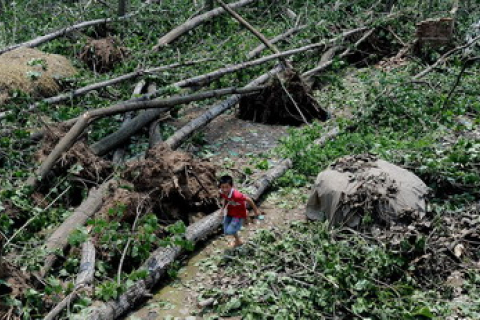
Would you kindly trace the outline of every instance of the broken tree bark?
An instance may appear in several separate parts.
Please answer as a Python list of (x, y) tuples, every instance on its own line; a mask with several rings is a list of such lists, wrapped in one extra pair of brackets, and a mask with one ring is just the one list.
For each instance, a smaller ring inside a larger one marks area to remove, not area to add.
[[(35, 175), (30, 177), (27, 181), (26, 186), (36, 187), (39, 181), (43, 180), (47, 175), (63, 152), (67, 151), (76, 141), (78, 138), (91, 123), (103, 117), (124, 113), (129, 111), (154, 108), (161, 112), (167, 111), (174, 106), (204, 99), (220, 97), (225, 95), (247, 93), (261, 90), (265, 87), (259, 87), (249, 86), (251, 87), (241, 89), (231, 88), (207, 91), (185, 96), (178, 96), (159, 100), (125, 103), (104, 108), (85, 112), (68, 132), (60, 141), (37, 170), (36, 169)], [(116, 147), (123, 142), (113, 141), (110, 139), (108, 144), (103, 140), (98, 142), (92, 146), (92, 151), (97, 155), (102, 155)], [(108, 148), (104, 147), (108, 145)]]
[[(150, 294), (150, 290), (165, 274), (169, 267), (183, 252), (179, 246), (167, 248), (162, 247), (153, 252), (140, 269), (148, 270), (148, 274), (146, 278), (138, 281), (116, 300), (107, 302), (87, 309), (83, 315), (85, 319), (94, 320), (112, 320), (118, 318)], [(223, 216), (219, 210), (214, 213), (206, 217), (191, 225), (187, 228), (186, 235), (188, 241), (197, 242), (201, 239), (205, 238), (217, 231), (222, 224)], [(281, 162), (256, 182), (255, 186), (256, 190), (252, 196), (253, 201), (257, 201), (274, 180), (282, 176), (292, 165), (291, 161), (287, 159)]]
[[(122, 163), (125, 155), (125, 150), (124, 146), (119, 146), (115, 151), (113, 155), (112, 161), (117, 164)], [(137, 95), (141, 94), (142, 91), (146, 84), (145, 80), (142, 80), (136, 85), (133, 91), (132, 97), (134, 97)], [(133, 115), (132, 112), (127, 112), (124, 116), (124, 120), (121, 126), (121, 128), (125, 128), (131, 120)]]
[[(167, 45), (189, 31), (195, 28), (204, 22), (209, 20), (224, 13), (226, 11), (222, 8), (217, 8), (197, 16), (187, 21), (181, 25), (175, 28), (159, 39), (157, 44), (151, 49), (158, 50)], [(234, 3), (229, 4), (229, 8), (238, 8), (246, 5), (256, 1), (257, 0), (241, 0)]]
[[(139, 103), (145, 106), (137, 109), (156, 108), (164, 107), (163, 109), (151, 110), (151, 113), (144, 112), (145, 125), (149, 123), (161, 113), (169, 110), (174, 106), (204, 99), (220, 97), (226, 95), (247, 93), (259, 91), (265, 87), (259, 86), (250, 86), (252, 87), (238, 89), (236, 88), (213, 90), (203, 92), (190, 95), (170, 98), (166, 99), (131, 103), (135, 104)], [(121, 144), (131, 136), (131, 134), (125, 135), (121, 137), (119, 131), (118, 131), (93, 144), (91, 147), (93, 153), (100, 156), (104, 155), (116, 147)], [(133, 126), (129, 125), (128, 130), (132, 130)], [(142, 127), (137, 128), (141, 129)]]
[[(236, 105), (240, 101), (241, 95), (237, 94), (229, 98), (209, 109), (207, 112), (193, 120), (176, 132), (164, 142), (172, 148), (172, 149), (176, 149), (180, 144), (192, 135), (194, 131), (204, 126), (210, 122), (222, 113)], [(251, 82), (243, 88), (249, 88), (254, 87), (263, 83), (269, 79), (273, 75), (283, 70), (283, 67), (278, 66), (271, 70), (267, 73), (257, 78)]]
[[(279, 35), (269, 40), (270, 43), (274, 44), (289, 37), (294, 34), (306, 28), (308, 26), (306, 25), (300, 25), (302, 26), (297, 26), (286, 31), (286, 32)], [(266, 48), (265, 44), (262, 43), (248, 53), (246, 56), (248, 59), (252, 59), (258, 55)]]
[(93, 282), (95, 269), (95, 247), (89, 238), (82, 246), (82, 254), (79, 268), (79, 272), (76, 278), (74, 290), (68, 295), (58, 304), (45, 316), (44, 320), (52, 320), (56, 318), (65, 308), (78, 298), (80, 291), (86, 286), (87, 286)]
[(89, 195), (72, 214), (72, 215), (61, 224), (45, 242), (44, 246), (48, 254), (45, 260), (45, 263), (40, 272), (41, 277), (44, 277), (52, 267), (57, 258), (55, 251), (64, 250), (68, 243), (68, 238), (71, 233), (79, 227), (85, 224), (87, 220), (95, 214), (100, 208), (103, 202), (103, 198), (109, 189), (115, 187), (116, 183), (112, 179), (101, 184), (98, 188), (90, 190)]
[(81, 29), (83, 29), (92, 26), (98, 25), (115, 21), (120, 21), (125, 20), (135, 15), (137, 13), (132, 13), (119, 18), (107, 18), (87, 21), (70, 26), (56, 31), (46, 35), (41, 36), (26, 42), (9, 46), (0, 50), (0, 54), (16, 49), (20, 47), (30, 47), (28, 48), (36, 47), (42, 44), (60, 37)]

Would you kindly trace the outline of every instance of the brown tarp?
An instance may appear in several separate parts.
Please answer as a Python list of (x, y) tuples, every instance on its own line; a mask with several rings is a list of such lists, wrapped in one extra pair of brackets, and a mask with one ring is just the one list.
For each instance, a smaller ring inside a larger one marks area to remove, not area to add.
[(425, 199), (430, 189), (414, 174), (393, 164), (370, 155), (355, 155), (338, 159), (335, 163), (318, 175), (311, 195), (307, 203), (306, 214), (309, 219), (316, 220), (328, 220), (331, 225), (346, 225), (350, 227), (355, 227), (359, 225), (363, 217), (367, 212), (376, 221), (388, 224), (393, 221), (410, 220), (423, 217), (426, 209), (426, 203)]

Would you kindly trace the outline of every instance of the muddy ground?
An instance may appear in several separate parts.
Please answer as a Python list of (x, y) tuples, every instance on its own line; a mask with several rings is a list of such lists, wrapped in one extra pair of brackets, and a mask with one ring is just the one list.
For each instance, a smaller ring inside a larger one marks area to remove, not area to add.
[[(208, 156), (212, 162), (218, 164), (218, 172), (232, 174), (238, 182), (238, 188), (266, 172), (255, 167), (252, 163), (253, 158), (275, 147), (281, 137), (285, 136), (287, 132), (287, 126), (273, 126), (245, 121), (236, 118), (234, 112), (230, 111), (216, 119), (202, 131), (204, 141), (208, 147)], [(183, 265), (179, 270), (177, 279), (163, 282), (158, 288), (153, 297), (142, 306), (128, 315), (125, 319), (132, 320), (143, 319), (147, 320), (174, 319), (195, 319), (195, 313), (199, 310), (197, 292), (198, 286), (209, 285), (209, 274), (204, 272), (199, 268), (199, 264), (203, 263), (210, 257), (228, 252), (227, 239), (220, 233), (200, 246), (193, 254), (185, 258)], [(296, 189), (294, 193), (280, 190), (269, 193), (263, 200), (259, 209), (265, 212), (265, 220), (255, 220), (244, 227), (240, 235), (247, 241), (257, 230), (282, 226), (294, 220), (303, 219), (304, 201), (297, 201), (300, 196), (308, 193), (309, 189)], [(168, 123), (175, 127), (179, 127), (204, 112), (204, 108), (190, 107), (183, 110), (179, 120), (172, 120)], [(247, 179), (244, 173), (246, 167), (251, 168), (253, 172)], [(185, 146), (199, 152), (195, 145)], [(274, 165), (277, 159), (268, 158), (269, 162)]]

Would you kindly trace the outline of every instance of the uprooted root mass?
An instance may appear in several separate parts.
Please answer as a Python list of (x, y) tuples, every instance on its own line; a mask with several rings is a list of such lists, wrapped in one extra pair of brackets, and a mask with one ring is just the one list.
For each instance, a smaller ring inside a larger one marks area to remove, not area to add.
[(291, 125), (300, 125), (318, 119), (324, 121), (328, 118), (328, 114), (317, 102), (312, 96), (310, 88), (306, 85), (298, 74), (293, 71), (288, 71), (283, 74), (282, 78), (278, 77), (273, 79), (268, 87), (258, 94), (254, 94), (242, 97), (240, 104), (238, 115), (240, 119), (268, 124)]

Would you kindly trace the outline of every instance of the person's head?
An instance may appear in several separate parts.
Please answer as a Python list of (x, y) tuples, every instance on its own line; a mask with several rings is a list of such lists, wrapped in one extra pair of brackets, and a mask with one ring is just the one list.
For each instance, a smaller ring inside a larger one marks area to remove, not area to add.
[(227, 194), (231, 191), (231, 189), (233, 186), (233, 179), (232, 177), (228, 175), (223, 175), (225, 176), (220, 177), (218, 184), (219, 187), (222, 193)]

